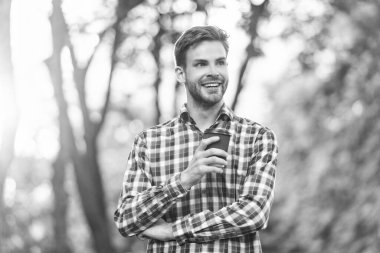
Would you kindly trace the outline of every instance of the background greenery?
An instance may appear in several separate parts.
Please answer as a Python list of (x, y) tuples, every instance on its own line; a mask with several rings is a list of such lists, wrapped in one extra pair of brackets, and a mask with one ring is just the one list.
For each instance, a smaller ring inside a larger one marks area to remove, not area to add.
[(133, 238), (121, 238), (112, 221), (119, 194), (127, 156), (134, 136), (143, 129), (174, 117), (184, 100), (184, 88), (177, 84), (173, 75), (173, 44), (183, 30), (194, 25), (213, 24), (225, 29), (231, 36), (229, 63), (231, 80), (225, 102), (239, 114), (273, 128), (279, 138), (280, 154), (276, 185), (276, 195), (269, 226), (261, 235), (264, 253), (324, 252), (380, 253), (380, 137), (380, 2), (373, 0), (312, 0), (308, 1), (218, 0), (102, 0), (92, 1), (54, 0), (50, 1), (0, 0), (0, 215), (0, 252), (144, 252), (145, 243)]

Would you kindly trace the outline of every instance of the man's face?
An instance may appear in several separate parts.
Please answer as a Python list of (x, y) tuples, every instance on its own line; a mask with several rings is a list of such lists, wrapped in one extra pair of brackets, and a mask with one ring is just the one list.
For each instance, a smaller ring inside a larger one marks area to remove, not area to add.
[(186, 85), (188, 102), (193, 102), (193, 103), (203, 107), (209, 107), (221, 103), (228, 84), (227, 57), (226, 51), (221, 42), (217, 41), (204, 41), (193, 47), (190, 47), (186, 53), (186, 66), (183, 70), (182, 77)]

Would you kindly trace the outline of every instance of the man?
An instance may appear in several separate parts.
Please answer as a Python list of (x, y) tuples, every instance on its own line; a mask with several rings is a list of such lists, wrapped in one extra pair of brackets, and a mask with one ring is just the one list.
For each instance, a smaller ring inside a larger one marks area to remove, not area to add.
[[(249, 120), (238, 117), (224, 104), (223, 99), (228, 83), (227, 62), (228, 46), (226, 33), (217, 27), (210, 26), (192, 27), (184, 32), (175, 45), (176, 72), (177, 80), (186, 86), (187, 102), (181, 110), (179, 116), (166, 123), (145, 130), (136, 137), (132, 150), (129, 156), (121, 195), (114, 219), (122, 236), (136, 236), (149, 239), (146, 252), (262, 252), (258, 231), (266, 227), (274, 192), (275, 171), (277, 160), (277, 146), (274, 133), (269, 129)], [(209, 129), (226, 131), (231, 135), (228, 152), (216, 148), (206, 149), (208, 145), (218, 141), (219, 137), (203, 138), (204, 131)]]

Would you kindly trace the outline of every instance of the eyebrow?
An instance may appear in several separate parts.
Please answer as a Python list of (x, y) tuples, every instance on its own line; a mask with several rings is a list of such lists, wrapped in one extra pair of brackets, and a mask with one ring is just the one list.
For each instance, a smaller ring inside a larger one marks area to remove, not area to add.
[(194, 59), (193, 62), (208, 62), (208, 60), (202, 59)]
[[(194, 59), (193, 62), (208, 62), (208, 60), (204, 59)], [(224, 57), (219, 57), (221, 58), (217, 58), (216, 61), (226, 60), (228, 58)]]

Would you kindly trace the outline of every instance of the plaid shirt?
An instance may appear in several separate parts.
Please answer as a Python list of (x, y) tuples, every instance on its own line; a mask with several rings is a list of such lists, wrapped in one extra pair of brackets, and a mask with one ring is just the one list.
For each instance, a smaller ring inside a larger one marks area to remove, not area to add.
[(173, 233), (176, 240), (166, 242), (155, 240), (149, 240), (146, 252), (228, 252), (232, 253), (245, 252), (261, 252), (261, 246), (258, 231), (266, 227), (274, 194), (274, 183), (278, 149), (274, 133), (269, 129), (251, 121), (236, 116), (228, 107), (224, 105), (211, 129), (227, 130), (231, 135), (228, 151), (227, 166), (224, 174), (209, 173), (204, 176), (200, 182), (187, 191), (180, 183), (180, 173), (187, 168), (202, 138), (203, 133), (198, 128), (186, 109), (186, 105), (182, 107), (180, 115), (170, 121), (144, 131), (137, 136), (128, 159), (122, 190), (118, 205), (114, 218), (116, 225), (123, 236), (137, 236), (146, 229), (162, 218), (167, 222), (172, 223)]

